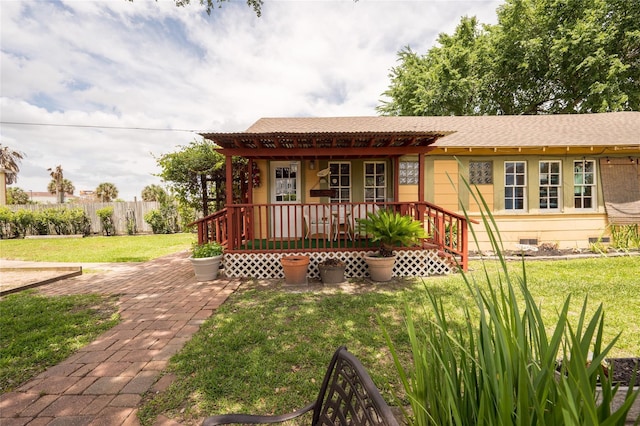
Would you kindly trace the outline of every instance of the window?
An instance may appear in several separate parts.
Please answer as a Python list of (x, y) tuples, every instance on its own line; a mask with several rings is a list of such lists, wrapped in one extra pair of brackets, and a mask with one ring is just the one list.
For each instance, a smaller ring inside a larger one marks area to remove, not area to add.
[(364, 202), (384, 202), (386, 199), (386, 164), (383, 162), (364, 162)]
[(296, 201), (297, 197), (297, 168), (289, 165), (285, 167), (275, 167), (275, 202), (285, 202)]
[(419, 163), (416, 161), (399, 161), (399, 185), (417, 185), (419, 178)]
[(539, 164), (539, 205), (540, 209), (560, 209), (561, 177), (561, 161), (541, 161)]
[(493, 184), (493, 165), (491, 161), (470, 161), (469, 166), (469, 180), (470, 184), (482, 185), (485, 184)]
[(526, 206), (526, 162), (520, 161), (516, 161), (512, 162), (505, 162), (505, 210), (525, 210)]
[(350, 202), (351, 198), (351, 164), (347, 162), (331, 162), (329, 165), (331, 173), (329, 177), (329, 187), (336, 190), (336, 196), (331, 198), (332, 203)]
[(574, 162), (574, 207), (578, 209), (589, 209), (594, 208), (595, 184), (595, 161), (591, 160), (580, 160)]

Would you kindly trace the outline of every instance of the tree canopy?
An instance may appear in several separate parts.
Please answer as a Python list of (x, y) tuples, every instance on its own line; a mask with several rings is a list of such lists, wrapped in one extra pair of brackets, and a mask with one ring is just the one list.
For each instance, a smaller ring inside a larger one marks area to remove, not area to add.
[(142, 200), (146, 202), (158, 201), (159, 202), (163, 201), (167, 198), (167, 194), (165, 190), (160, 186), (155, 184), (151, 184), (144, 187), (141, 193)]
[(440, 34), (436, 45), (423, 56), (406, 47), (398, 52), (399, 65), (390, 71), (390, 86), (384, 94), (389, 100), (381, 102), (377, 109), (383, 115), (477, 115), (605, 112), (627, 110), (640, 110), (640, 2), (623, 0), (508, 0), (497, 9), (498, 23), (494, 25), (481, 25), (476, 18), (463, 17), (452, 35)]
[[(229, 0), (199, 0), (199, 4), (206, 7), (206, 12), (210, 15), (212, 11), (216, 8), (221, 8), (223, 3)], [(263, 0), (246, 0), (247, 5), (251, 7), (259, 18), (261, 15)], [(174, 0), (176, 6), (186, 6), (190, 4), (192, 0)], [(128, 0), (132, 2), (134, 0)]]
[(95, 191), (95, 196), (98, 201), (105, 202), (109, 202), (114, 201), (117, 197), (119, 192), (115, 184), (107, 182), (103, 182), (105, 183), (100, 183), (97, 187)]
[(12, 184), (17, 182), (17, 175), (20, 169), (19, 166), (20, 161), (24, 158), (24, 154), (22, 152), (18, 151), (12, 149), (7, 146), (0, 145), (0, 168), (4, 169), (8, 172), (5, 175), (6, 184)]
[[(223, 207), (226, 200), (225, 188), (226, 170), (225, 157), (215, 150), (216, 146), (211, 141), (204, 140), (192, 141), (189, 145), (182, 147), (179, 151), (162, 155), (156, 160), (162, 171), (159, 175), (169, 186), (180, 203), (207, 215), (210, 207), (217, 210)], [(246, 180), (246, 166), (247, 160), (239, 157), (233, 157), (234, 195), (237, 187), (237, 183)], [(209, 187), (208, 182), (213, 182), (213, 186)]]
[(30, 198), (28, 193), (22, 189), (18, 187), (7, 188), (7, 204), (22, 205), (30, 203)]
[[(61, 186), (62, 190), (65, 194), (74, 194), (75, 190), (75, 187), (71, 181), (63, 177)], [(58, 183), (53, 178), (49, 183), (47, 187), (48, 192), (52, 194), (57, 194), (58, 189), (57, 188)]]

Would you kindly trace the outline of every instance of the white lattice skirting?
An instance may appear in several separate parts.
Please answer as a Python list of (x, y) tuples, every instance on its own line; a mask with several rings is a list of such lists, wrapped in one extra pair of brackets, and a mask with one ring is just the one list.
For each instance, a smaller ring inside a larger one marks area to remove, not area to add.
[[(366, 252), (350, 252), (310, 252), (276, 253), (226, 253), (223, 260), (224, 272), (227, 277), (239, 278), (241, 277), (263, 279), (284, 278), (284, 273), (279, 259), (286, 255), (306, 255), (311, 257), (308, 271), (308, 278), (319, 278), (318, 263), (328, 258), (337, 258), (345, 262), (347, 266), (345, 273), (346, 278), (360, 278), (369, 276), (368, 267), (364, 258)], [(456, 271), (456, 267), (449, 265), (448, 259), (439, 257), (438, 250), (422, 250), (398, 251), (393, 273), (394, 277), (424, 276), (449, 274)]]

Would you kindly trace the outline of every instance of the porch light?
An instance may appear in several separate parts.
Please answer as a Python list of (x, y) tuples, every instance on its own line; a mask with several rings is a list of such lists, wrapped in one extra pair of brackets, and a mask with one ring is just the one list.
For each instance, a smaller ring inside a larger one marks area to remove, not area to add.
[(291, 162), (290, 165), (290, 173), (297, 173), (298, 169), (298, 163), (296, 162)]
[(315, 160), (311, 159), (313, 160), (309, 160), (309, 169), (311, 170), (315, 170)]

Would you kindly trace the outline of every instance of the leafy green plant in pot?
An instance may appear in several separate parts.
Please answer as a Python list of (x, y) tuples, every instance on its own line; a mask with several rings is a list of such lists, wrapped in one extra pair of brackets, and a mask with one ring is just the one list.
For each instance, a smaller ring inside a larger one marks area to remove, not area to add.
[(208, 281), (216, 279), (219, 271), (223, 256), (224, 250), (223, 246), (217, 242), (211, 242), (207, 243), (201, 244), (194, 243), (192, 247), (192, 253), (189, 258), (193, 266), (197, 281)]
[(409, 247), (417, 244), (421, 239), (429, 237), (422, 224), (409, 215), (404, 215), (389, 209), (381, 209), (374, 212), (369, 212), (365, 218), (357, 219), (359, 232), (368, 235), (372, 242), (379, 242), (380, 246), (377, 253), (364, 255), (369, 268), (371, 279), (375, 281), (387, 281), (391, 279), (395, 262), (394, 248), (404, 246)]
[(321, 279), (324, 284), (336, 284), (341, 283), (345, 281), (345, 277), (346, 263), (339, 259), (335, 258), (328, 258), (318, 263), (318, 267)]

